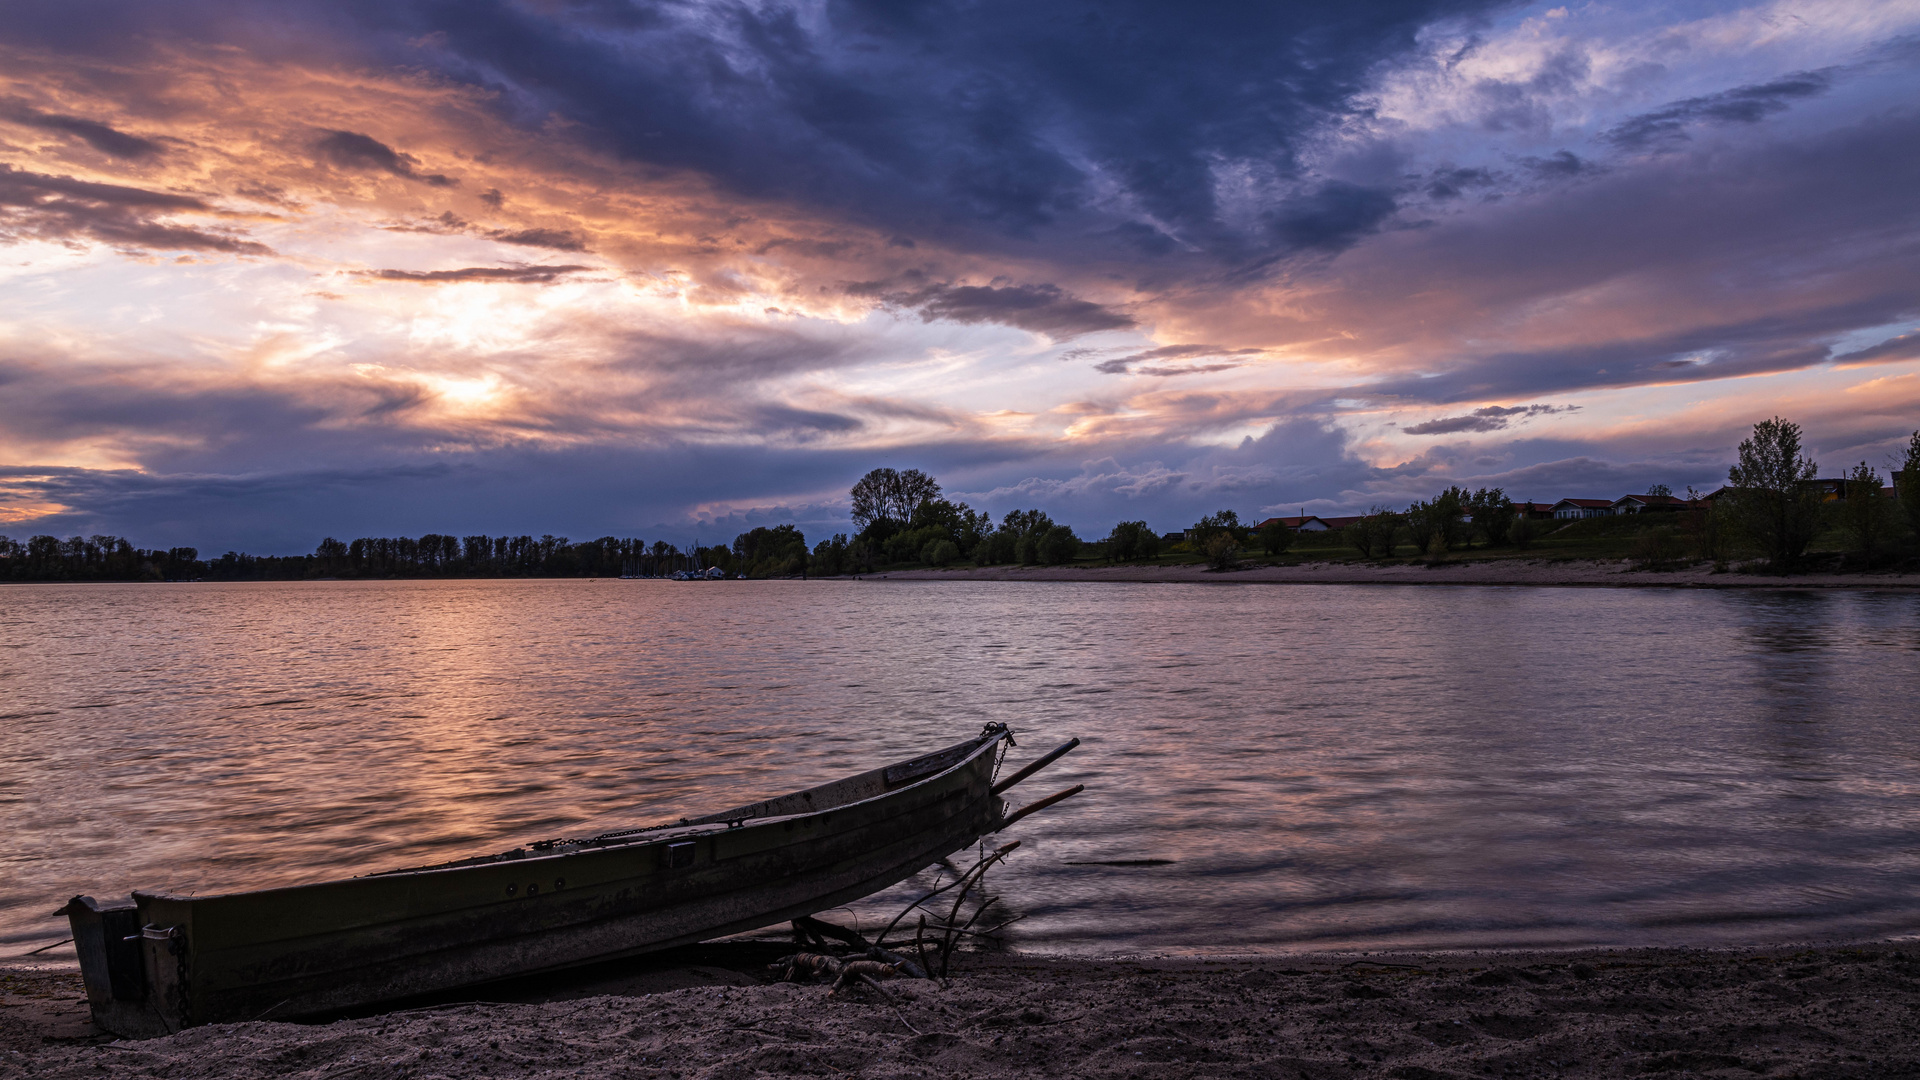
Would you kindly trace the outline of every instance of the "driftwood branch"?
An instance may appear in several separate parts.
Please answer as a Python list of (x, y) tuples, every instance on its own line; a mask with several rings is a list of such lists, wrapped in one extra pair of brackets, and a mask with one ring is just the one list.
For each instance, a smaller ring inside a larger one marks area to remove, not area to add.
[(803, 937), (812, 939), (822, 949), (826, 948), (825, 939), (832, 938), (861, 953), (868, 959), (886, 964), (911, 977), (925, 979), (929, 978), (924, 961), (917, 963), (893, 951), (870, 942), (856, 930), (804, 916), (793, 920), (797, 943), (804, 944)]
[(1020, 846), (1021, 841), (1016, 840), (1003, 845), (992, 854), (981, 860), (976, 866), (947, 885), (939, 887), (915, 900), (889, 923), (877, 940), (884, 946), (888, 936), (897, 924), (910, 912), (936, 897), (957, 887), (967, 884), (985, 872), (987, 868)]

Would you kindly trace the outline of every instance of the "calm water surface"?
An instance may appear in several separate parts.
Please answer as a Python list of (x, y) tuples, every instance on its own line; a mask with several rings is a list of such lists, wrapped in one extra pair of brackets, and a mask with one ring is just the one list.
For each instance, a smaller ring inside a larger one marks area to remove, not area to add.
[[(980, 583), (488, 581), (10, 587), (0, 600), (0, 958), (66, 936), (51, 911), (72, 894), (123, 895), (135, 886), (206, 891), (311, 881), (501, 849), (532, 839), (656, 821), (807, 785), (971, 736), (988, 720), (1012, 724), (1024, 759), (1076, 734), (1086, 745), (1014, 794), (1031, 798), (1079, 781), (1089, 793), (1015, 827), (1024, 848), (996, 881), (1020, 948), (1057, 952), (1760, 942), (1920, 934), (1920, 596), (1892, 593)], [(896, 905), (883, 897), (859, 906), (863, 920)]]

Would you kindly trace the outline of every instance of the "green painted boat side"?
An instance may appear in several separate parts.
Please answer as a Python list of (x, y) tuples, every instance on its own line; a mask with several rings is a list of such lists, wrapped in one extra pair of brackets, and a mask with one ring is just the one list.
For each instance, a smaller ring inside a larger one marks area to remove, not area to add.
[(975, 740), (819, 787), (668, 825), (446, 864), (308, 885), (202, 897), (136, 891), (131, 905), (103, 905), (78, 896), (68, 906), (95, 1022), (105, 1030), (128, 1037), (154, 1036), (197, 1024), (312, 1015), (672, 947), (823, 911), (893, 885), (997, 828), (1005, 810), (990, 788), (1006, 729), (995, 726)]

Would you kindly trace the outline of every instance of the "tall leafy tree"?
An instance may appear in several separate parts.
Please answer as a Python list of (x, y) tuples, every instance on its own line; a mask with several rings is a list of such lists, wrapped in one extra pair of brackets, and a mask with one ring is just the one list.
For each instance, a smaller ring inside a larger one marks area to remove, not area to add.
[(1778, 416), (1755, 425), (1753, 435), (1739, 445), (1737, 460), (1728, 473), (1734, 517), (1745, 535), (1766, 553), (1771, 564), (1782, 570), (1799, 562), (1818, 527), (1821, 494), (1811, 482), (1817, 475), (1817, 464), (1802, 452), (1801, 427)]
[(1466, 503), (1472, 519), (1473, 527), (1482, 533), (1491, 547), (1505, 544), (1515, 519), (1514, 504), (1501, 488), (1483, 488), (1474, 492)]
[(1121, 562), (1154, 559), (1159, 553), (1159, 536), (1143, 521), (1125, 521), (1116, 524), (1107, 539), (1107, 553), (1110, 561)]
[(1394, 540), (1399, 524), (1398, 515), (1382, 507), (1374, 506), (1361, 518), (1345, 528), (1344, 536), (1366, 559), (1389, 557), (1393, 554)]
[(1916, 542), (1920, 542), (1920, 429), (1912, 434), (1905, 450), (1905, 454), (1895, 478), (1897, 494), (1901, 509), (1909, 528), (1909, 534)]
[(1276, 519), (1272, 519), (1258, 529), (1258, 539), (1265, 554), (1272, 556), (1283, 554), (1291, 545), (1295, 537), (1295, 532)]
[(1856, 554), (1863, 564), (1870, 567), (1887, 531), (1890, 507), (1882, 494), (1884, 486), (1875, 469), (1862, 462), (1846, 474), (1843, 515)]
[(850, 491), (851, 515), (864, 532), (877, 523), (883, 522), (890, 526), (888, 532), (907, 527), (921, 504), (940, 497), (941, 487), (935, 479), (917, 469), (897, 470), (890, 468), (879, 468), (871, 471), (854, 484)]

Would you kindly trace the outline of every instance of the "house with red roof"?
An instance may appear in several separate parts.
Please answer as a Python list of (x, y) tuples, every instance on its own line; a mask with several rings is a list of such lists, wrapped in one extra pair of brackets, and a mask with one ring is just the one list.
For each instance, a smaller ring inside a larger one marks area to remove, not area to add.
[(1566, 498), (1552, 505), (1552, 516), (1556, 519), (1569, 520), (1612, 515), (1614, 501), (1602, 499), (1580, 499)]
[(1270, 518), (1260, 522), (1255, 526), (1255, 530), (1265, 528), (1268, 524), (1277, 523), (1295, 532), (1321, 532), (1328, 531), (1334, 526), (1317, 516), (1303, 516)]
[(1659, 495), (1648, 494), (1625, 496), (1612, 502), (1611, 513), (1616, 515), (1649, 512), (1676, 512), (1687, 508), (1688, 504), (1686, 500), (1670, 495)]

